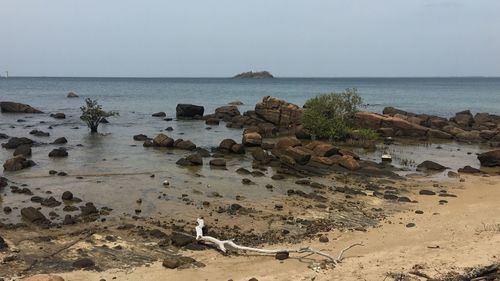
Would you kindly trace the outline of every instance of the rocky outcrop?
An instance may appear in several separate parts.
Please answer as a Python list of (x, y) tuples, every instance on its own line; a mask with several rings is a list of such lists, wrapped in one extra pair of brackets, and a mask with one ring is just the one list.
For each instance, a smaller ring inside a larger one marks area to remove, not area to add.
[(196, 105), (188, 104), (178, 104), (176, 108), (176, 117), (179, 119), (201, 119), (203, 116), (204, 112), (204, 108), (205, 107)]
[(479, 154), (478, 157), (479, 162), (480, 160), (481, 166), (487, 167), (491, 167), (500, 166), (500, 148), (499, 150), (495, 150)]
[(424, 114), (417, 114), (390, 107), (383, 109), (383, 114), (368, 112), (357, 112), (356, 117), (357, 125), (362, 128), (367, 128), (375, 130), (381, 135), (385, 137), (392, 137), (396, 136), (407, 137), (419, 137), (443, 139), (454, 139), (458, 141), (478, 143), (479, 142), (486, 142), (495, 143), (495, 137), (500, 135), (500, 116), (483, 113), (477, 113), (474, 117), (469, 110), (456, 113), (454, 117), (448, 119), (436, 116)]
[(417, 170), (420, 171), (443, 171), (449, 168), (442, 165), (432, 161), (427, 160), (417, 165)]
[(243, 72), (232, 77), (234, 78), (253, 79), (270, 79), (275, 77), (269, 72), (267, 71), (258, 71), (256, 72), (251, 71), (247, 72)]
[(262, 137), (259, 133), (255, 132), (251, 132), (243, 135), (242, 142), (243, 145), (248, 146), (260, 146), (262, 143)]
[(238, 106), (230, 105), (228, 106), (223, 106), (216, 109), (214, 114), (216, 118), (221, 119), (225, 121), (228, 121), (237, 116), (240, 116), (241, 114), (237, 107)]
[(255, 113), (258, 117), (279, 127), (286, 127), (295, 126), (300, 124), (300, 119), (303, 111), (300, 107), (296, 105), (274, 97), (267, 96), (263, 98), (262, 102), (256, 104), (255, 109)]
[(79, 97), (76, 93), (72, 92), (70, 92), (67, 94), (67, 98), (78, 98)]
[(0, 102), (0, 108), (1, 112), (10, 113), (43, 113), (43, 112), (30, 106), (30, 105), (19, 103), (14, 102), (10, 102), (4, 101), (6, 102)]
[(16, 171), (24, 169), (35, 165), (34, 161), (28, 160), (22, 155), (18, 155), (13, 158), (6, 160), (6, 161), (3, 165), (5, 171)]

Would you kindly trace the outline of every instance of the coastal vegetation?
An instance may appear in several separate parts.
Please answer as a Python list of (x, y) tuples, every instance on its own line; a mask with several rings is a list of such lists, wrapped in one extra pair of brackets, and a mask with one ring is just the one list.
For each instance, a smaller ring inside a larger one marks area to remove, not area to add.
[(357, 93), (357, 89), (347, 89), (342, 92), (319, 95), (306, 101), (301, 119), (302, 124), (306, 130), (310, 131), (315, 136), (319, 138), (329, 138), (333, 140), (344, 140), (348, 137), (349, 133), (353, 128), (355, 123), (355, 115), (362, 103), (362, 99)]
[(85, 105), (80, 108), (82, 112), (80, 119), (85, 122), (90, 129), (92, 133), (97, 133), (99, 124), (103, 122), (106, 118), (119, 115), (117, 112), (111, 111), (104, 111), (101, 105), (98, 104), (97, 100), (93, 100), (88, 97), (85, 101)]

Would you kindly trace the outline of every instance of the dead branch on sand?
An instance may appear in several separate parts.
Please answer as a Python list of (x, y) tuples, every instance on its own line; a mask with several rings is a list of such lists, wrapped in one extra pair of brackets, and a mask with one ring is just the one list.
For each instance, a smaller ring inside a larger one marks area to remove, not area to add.
[(274, 254), (286, 252), (287, 253), (310, 253), (319, 255), (324, 257), (334, 264), (337, 264), (341, 262), (346, 251), (356, 246), (363, 246), (363, 243), (356, 243), (349, 246), (343, 249), (336, 258), (330, 255), (314, 249), (307, 247), (295, 249), (261, 249), (237, 245), (233, 241), (229, 240), (220, 240), (211, 236), (207, 236), (203, 235), (204, 220), (200, 218), (196, 220), (198, 224), (195, 228), (196, 232), (196, 240), (206, 242), (213, 244), (217, 246), (219, 250), (225, 253), (227, 252), (227, 246), (236, 250), (249, 251), (266, 254)]

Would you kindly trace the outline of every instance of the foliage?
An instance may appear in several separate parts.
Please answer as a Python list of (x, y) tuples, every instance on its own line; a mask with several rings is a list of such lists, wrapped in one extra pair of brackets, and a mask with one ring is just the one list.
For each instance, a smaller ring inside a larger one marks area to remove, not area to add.
[(368, 141), (378, 140), (379, 136), (377, 132), (371, 129), (359, 128), (361, 129), (351, 130), (349, 133), (350, 137), (351, 137), (357, 140)]
[(104, 111), (101, 106), (98, 104), (97, 100), (93, 100), (88, 97), (85, 101), (85, 106), (80, 107), (82, 114), (80, 119), (84, 121), (90, 129), (92, 133), (97, 132), (98, 126), (105, 118), (120, 115), (116, 112), (110, 111)]
[(304, 110), (301, 121), (304, 128), (308, 130), (314, 135), (320, 138), (330, 138), (336, 140), (342, 140), (346, 138), (354, 124), (354, 116), (362, 102), (362, 98), (357, 93), (357, 89), (347, 89), (340, 93), (323, 94), (310, 99), (304, 104)]

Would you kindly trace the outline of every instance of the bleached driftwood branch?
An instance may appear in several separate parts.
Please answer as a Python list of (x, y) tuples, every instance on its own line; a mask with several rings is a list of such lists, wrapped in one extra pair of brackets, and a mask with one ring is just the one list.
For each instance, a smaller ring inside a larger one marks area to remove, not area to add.
[(339, 254), (337, 259), (330, 255), (314, 249), (307, 247), (296, 249), (261, 249), (243, 246), (237, 245), (233, 241), (229, 240), (220, 240), (211, 236), (207, 236), (203, 235), (204, 220), (200, 218), (197, 221), (197, 226), (195, 227), (196, 233), (196, 240), (211, 243), (217, 246), (219, 250), (225, 253), (227, 252), (227, 246), (237, 250), (245, 251), (249, 251), (266, 254), (274, 254), (283, 252), (292, 253), (310, 253), (319, 255), (324, 257), (328, 259), (332, 263), (336, 264), (342, 261), (344, 253), (350, 249), (356, 246), (363, 246), (362, 242), (353, 244), (342, 250)]

